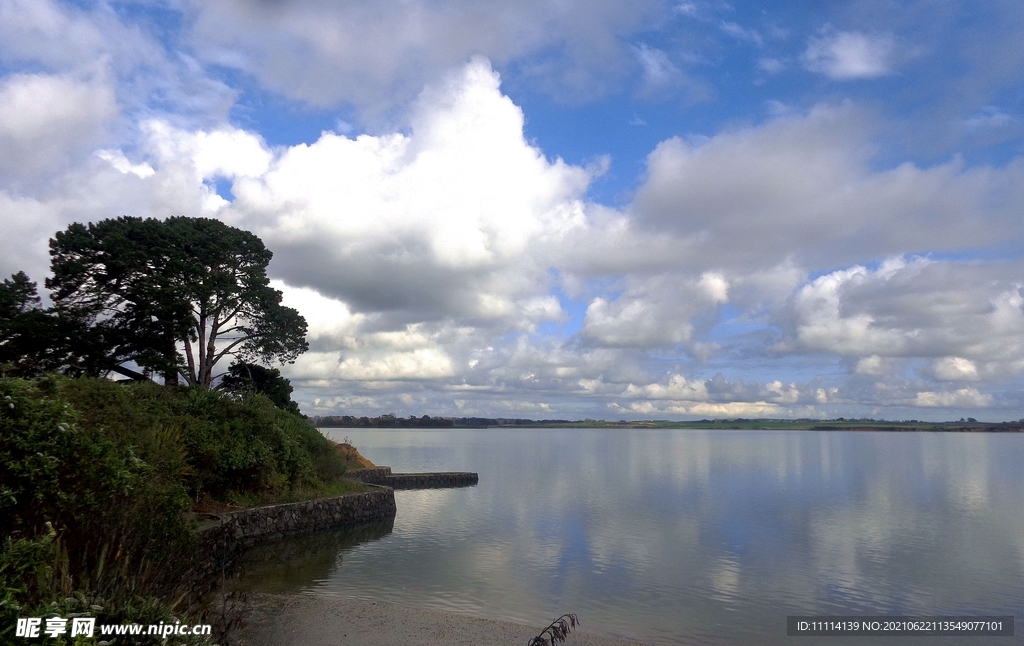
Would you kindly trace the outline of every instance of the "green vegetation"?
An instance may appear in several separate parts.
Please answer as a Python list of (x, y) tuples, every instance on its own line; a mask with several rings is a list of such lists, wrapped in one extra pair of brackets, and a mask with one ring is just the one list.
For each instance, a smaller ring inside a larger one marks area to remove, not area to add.
[(333, 444), (300, 417), (276, 407), (266, 396), (247, 392), (228, 394), (202, 388), (167, 388), (152, 383), (120, 384), (104, 379), (74, 379), (51, 375), (35, 380), (0, 378), (0, 522), (0, 643), (12, 639), (16, 617), (84, 612), (104, 623), (172, 621), (173, 615), (195, 619), (204, 607), (190, 574), (197, 535), (187, 513), (195, 501), (254, 504), (309, 498), (346, 492), (360, 485), (337, 478), (349, 467)]
[[(306, 323), (296, 310), (282, 306), (282, 293), (270, 287), (266, 269), (272, 254), (256, 236), (213, 219), (174, 217), (163, 220), (122, 217), (84, 225), (76, 222), (50, 240), (52, 306), (44, 309), (35, 284), (21, 271), (0, 283), (0, 525), (0, 644), (11, 640), (17, 617), (86, 614), (103, 623), (157, 623), (206, 612), (193, 573), (197, 541), (193, 510), (300, 500), (361, 490), (363, 485), (338, 478), (345, 470), (359, 466), (299, 415), (290, 384), (277, 370), (259, 364), (288, 363), (306, 350)], [(113, 372), (130, 377), (138, 383), (120, 384), (101, 378)], [(221, 361), (234, 360), (223, 379), (213, 371)]]
[(76, 222), (50, 240), (52, 277), (46, 280), (54, 306), (43, 310), (35, 286), (22, 271), (0, 284), (0, 362), (10, 363), (9, 375), (32, 377), (49, 370), (71, 375), (101, 376), (112, 371), (135, 379), (146, 380), (156, 373), (168, 384), (177, 385), (180, 376), (189, 384), (211, 388), (217, 378), (214, 367), (226, 358), (244, 362), (290, 362), (307, 349), (305, 321), (297, 311), (281, 305), (282, 293), (270, 287), (266, 269), (273, 255), (256, 236), (213, 219), (174, 217), (163, 220), (122, 217), (84, 225)]
[(249, 392), (262, 394), (269, 398), (277, 407), (295, 414), (301, 414), (298, 405), (291, 399), (292, 387), (289, 381), (281, 375), (280, 370), (241, 361), (236, 361), (229, 368), (227, 373), (221, 379), (219, 388), (228, 392), (239, 393)]

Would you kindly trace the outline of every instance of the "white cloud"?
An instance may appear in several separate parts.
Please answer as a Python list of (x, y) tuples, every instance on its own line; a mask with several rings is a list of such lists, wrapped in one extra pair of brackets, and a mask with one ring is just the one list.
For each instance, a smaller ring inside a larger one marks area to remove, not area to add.
[(642, 76), (638, 93), (643, 98), (662, 98), (681, 93), (688, 102), (696, 103), (710, 99), (713, 93), (710, 87), (690, 76), (673, 61), (668, 52), (643, 44), (633, 47), (633, 51), (641, 68)]
[[(102, 28), (83, 11), (46, 0), (3, 0), (0, 4), (0, 54), (7, 60), (43, 63), (52, 68), (67, 69), (91, 63), (109, 52), (119, 42), (115, 39), (109, 39)], [(107, 20), (105, 26), (109, 27), (117, 22)]]
[(613, 402), (608, 407), (617, 413), (628, 413), (634, 416), (650, 417), (667, 414), (674, 415), (684, 415), (693, 417), (724, 418), (746, 417), (751, 418), (762, 418), (779, 417), (786, 414), (786, 409), (774, 404), (766, 402), (742, 402), (712, 403), (708, 402), (660, 404), (656, 402), (642, 401), (623, 406)]
[(729, 285), (728, 281), (721, 273), (713, 272), (706, 272), (700, 277), (699, 285), (713, 302), (718, 303), (726, 303), (729, 299), (728, 295)]
[(451, 358), (440, 348), (424, 348), (406, 352), (383, 353), (373, 357), (356, 356), (343, 358), (339, 362), (337, 353), (309, 352), (299, 357), (293, 366), (289, 366), (287, 373), (291, 378), (351, 381), (383, 381), (437, 379), (454, 375), (454, 368)]
[(723, 21), (719, 23), (720, 29), (725, 33), (741, 41), (745, 41), (760, 47), (763, 43), (763, 38), (757, 30), (749, 28), (745, 28), (737, 23), (728, 21)]
[(899, 331), (877, 325), (875, 317), (867, 312), (850, 312), (842, 306), (842, 289), (848, 285), (859, 285), (869, 278), (869, 272), (863, 267), (854, 267), (822, 276), (800, 290), (794, 298), (794, 308), (797, 313), (797, 339), (804, 347), (832, 352), (842, 355), (879, 354), (890, 355), (902, 353), (906, 339)]
[[(82, 78), (89, 77), (104, 77), (117, 95), (118, 106), (123, 113), (135, 116), (162, 114), (182, 123), (208, 123), (225, 119), (237, 92), (209, 76), (185, 50), (169, 51), (148, 28), (142, 13), (116, 11), (106, 2), (81, 4), (48, 0), (0, 0), (0, 59), (12, 69)], [(121, 123), (123, 129), (135, 126)], [(171, 12), (179, 7), (167, 7)]]
[[(837, 106), (818, 105), (805, 114), (784, 115), (757, 126), (728, 130), (709, 138), (690, 140), (676, 136), (660, 143), (648, 157), (647, 174), (631, 206), (631, 229), (651, 234), (673, 232), (678, 265), (731, 267), (738, 270), (761, 269), (790, 261), (802, 266), (828, 267), (914, 251), (975, 247), (1024, 238), (1023, 222), (1014, 215), (1024, 194), (1024, 164), (1017, 160), (1001, 168), (980, 166), (968, 169), (960, 158), (923, 169), (907, 162), (889, 170), (872, 168), (874, 117), (848, 102)], [(645, 244), (649, 257), (657, 257), (658, 245)]]
[(655, 383), (640, 387), (630, 384), (623, 393), (623, 397), (640, 398), (648, 400), (661, 400), (666, 399), (680, 401), (706, 401), (708, 397), (708, 392), (704, 381), (689, 381), (681, 375), (672, 375), (666, 385)]
[(979, 377), (978, 369), (976, 365), (973, 361), (959, 357), (944, 357), (933, 362), (932, 370), (936, 378), (943, 381), (977, 381)]
[(38, 283), (40, 288), (49, 268), (48, 258), (45, 251), (48, 239), (58, 230), (60, 222), (54, 209), (39, 201), (29, 198), (14, 197), (0, 191), (0, 225), (4, 231), (0, 239), (0, 281), (19, 271), (25, 271), (33, 281)]
[[(518, 60), (523, 67), (523, 74), (570, 101), (601, 94), (628, 69), (621, 37), (642, 27), (666, 6), (662, 0), (595, 0), (552, 3), (536, 0), (514, 3), (480, 0), (411, 1), (400, 3), (340, 3), (323, 0), (312, 2), (252, 3), (233, 0), (192, 2), (192, 41), (205, 60), (251, 73), (268, 87), (283, 94), (324, 106), (348, 101), (373, 111), (387, 109), (415, 95), (422, 87), (477, 54), (501, 64)], [(541, 60), (523, 60), (540, 54)]]
[(1008, 114), (993, 106), (985, 106), (979, 112), (964, 120), (964, 124), (968, 130), (1000, 129), (1014, 124), (1016, 120)]
[(833, 79), (842, 80), (875, 78), (891, 74), (895, 49), (895, 40), (890, 34), (867, 34), (855, 32), (835, 31), (827, 27), (820, 36), (812, 38), (802, 57), (804, 64), (809, 70), (823, 74)]
[(163, 120), (147, 120), (140, 125), (148, 150), (161, 166), (172, 165), (187, 160), (194, 169), (198, 179), (203, 180), (219, 177), (227, 178), (258, 177), (267, 172), (273, 156), (259, 136), (236, 128), (224, 127), (211, 131), (187, 131), (177, 128)]
[(103, 79), (77, 79), (70, 76), (41, 74), (14, 74), (0, 80), (0, 150), (0, 185), (32, 183), (52, 178), (52, 173), (66, 169), (68, 165), (91, 152), (92, 147), (103, 140), (107, 124), (117, 113), (113, 90)]
[(882, 376), (890, 374), (894, 371), (894, 363), (891, 359), (887, 359), (877, 355), (873, 355), (857, 360), (854, 369), (854, 373), (859, 375), (874, 376)]
[(102, 149), (95, 152), (97, 157), (108, 163), (115, 169), (122, 173), (131, 173), (142, 179), (152, 176), (156, 172), (150, 164), (144, 162), (136, 164), (132, 163), (121, 150), (104, 150)]
[(355, 335), (360, 331), (360, 327), (368, 320), (365, 314), (353, 314), (344, 302), (324, 296), (313, 289), (292, 287), (280, 281), (272, 281), (271, 286), (283, 293), (282, 305), (294, 308), (302, 313), (307, 323), (307, 338), (314, 350), (325, 342), (331, 347), (355, 347)]
[(682, 74), (676, 65), (671, 62), (666, 52), (642, 44), (634, 50), (643, 70), (644, 82), (650, 90), (654, 90), (672, 85), (682, 78)]
[(683, 344), (692, 340), (693, 328), (692, 319), (703, 312), (728, 301), (729, 282), (721, 273), (706, 272), (697, 277), (675, 274), (666, 274), (651, 276), (634, 275), (627, 280), (628, 288), (616, 298), (600, 296), (593, 299), (587, 307), (582, 335), (602, 345), (644, 347)]
[(485, 61), (476, 61), (445, 83), (422, 94), (410, 135), (358, 136), (355, 140), (325, 132), (316, 143), (284, 149), (264, 175), (234, 181), (235, 201), (223, 212), (226, 220), (255, 231), (274, 249), (276, 270), (289, 284), (313, 287), (360, 310), (416, 310), (421, 317), (427, 311), (496, 321), (547, 320), (559, 316), (543, 285), (547, 261), (537, 257), (586, 223), (580, 196), (590, 180), (587, 171), (548, 159), (522, 139), (523, 113), (498, 90), (498, 80)]
[(970, 409), (986, 408), (990, 406), (993, 400), (992, 395), (980, 393), (976, 388), (965, 388), (950, 392), (940, 392), (926, 391), (917, 393), (914, 405), (924, 407), (965, 408)]
[(767, 57), (758, 59), (756, 66), (760, 70), (772, 74), (777, 74), (785, 69), (785, 63), (777, 58)]
[(692, 326), (687, 319), (665, 316), (665, 312), (657, 310), (670, 309), (676, 304), (659, 302), (656, 297), (652, 299), (632, 298), (622, 298), (612, 301), (603, 297), (597, 297), (589, 305), (586, 312), (586, 322), (583, 332), (586, 336), (597, 339), (604, 345), (617, 346), (633, 346), (668, 345), (684, 343), (691, 338)]
[(788, 315), (793, 329), (792, 348), (832, 353), (857, 358), (855, 372), (864, 375), (881, 375), (892, 371), (890, 358), (917, 358), (931, 360), (930, 375), (941, 381), (999, 380), (1014, 376), (1024, 369), (1024, 315), (1019, 263), (967, 263), (895, 258), (872, 270), (859, 266), (833, 272), (804, 285), (794, 296)]

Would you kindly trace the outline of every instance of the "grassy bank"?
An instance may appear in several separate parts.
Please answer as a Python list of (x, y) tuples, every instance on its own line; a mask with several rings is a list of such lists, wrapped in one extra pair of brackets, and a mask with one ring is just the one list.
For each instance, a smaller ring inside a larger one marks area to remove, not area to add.
[(0, 559), (0, 643), (13, 642), (16, 617), (84, 614), (97, 617), (97, 623), (157, 623), (178, 617), (195, 623), (204, 611), (199, 593), (190, 588), (190, 558), (197, 540), (189, 512), (196, 505), (252, 505), (345, 493), (361, 486), (339, 478), (347, 469), (358, 467), (301, 417), (279, 409), (261, 395), (230, 396), (210, 390), (160, 387), (154, 384), (119, 384), (101, 379), (72, 379), (50, 376), (36, 380), (0, 379)]

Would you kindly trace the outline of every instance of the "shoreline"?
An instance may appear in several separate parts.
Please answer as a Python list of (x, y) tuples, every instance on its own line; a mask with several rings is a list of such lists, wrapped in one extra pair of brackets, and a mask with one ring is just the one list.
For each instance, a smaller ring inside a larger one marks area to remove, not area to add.
[[(245, 646), (375, 646), (503, 646), (510, 644), (525, 644), (539, 633), (545, 624), (530, 626), (501, 620), (481, 618), (442, 611), (419, 609), (379, 602), (289, 594), (250, 593), (242, 627), (232, 632), (232, 638)], [(591, 634), (577, 630), (569, 635), (565, 646), (650, 646), (649, 643)]]

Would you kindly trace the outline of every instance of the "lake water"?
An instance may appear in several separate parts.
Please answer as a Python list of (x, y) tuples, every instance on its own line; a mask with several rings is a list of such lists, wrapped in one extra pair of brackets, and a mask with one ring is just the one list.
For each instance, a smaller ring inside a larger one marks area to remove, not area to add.
[[(469, 488), (396, 492), (398, 513), (394, 523), (309, 537), (264, 549), (265, 564), (256, 555), (246, 585), (257, 589), (379, 601), (509, 620), (541, 627), (563, 612), (577, 613), (585, 631), (668, 644), (907, 644), (907, 638), (787, 638), (786, 615), (1012, 615), (1024, 623), (1024, 434), (992, 434), (602, 429), (391, 430), (379, 429), (329, 429), (332, 439), (347, 437), (371, 460), (396, 471), (476, 471), (480, 484)], [(1021, 645), (1024, 625), (1017, 625), (1017, 637), (917, 638), (912, 643)]]

